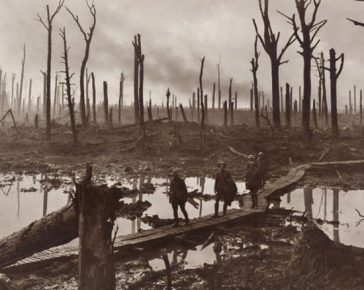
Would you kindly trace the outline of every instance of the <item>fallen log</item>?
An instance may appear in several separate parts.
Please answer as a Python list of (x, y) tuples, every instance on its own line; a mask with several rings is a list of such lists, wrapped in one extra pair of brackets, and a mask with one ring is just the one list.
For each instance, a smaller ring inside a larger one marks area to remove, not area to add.
[(74, 203), (50, 214), (39, 220), (32, 223), (28, 226), (19, 231), (14, 233), (0, 241), (0, 268), (8, 266), (22, 259), (44, 250), (67, 243), (78, 237), (78, 219)]
[[(39, 220), (33, 222), (28, 226), (0, 240), (0, 269), (15, 263), (20, 260), (31, 256), (34, 254), (50, 248), (62, 245), (67, 243), (78, 237), (78, 220), (77, 205), (76, 203), (72, 203), (57, 211), (51, 213)], [(119, 200), (125, 193), (126, 189), (110, 188)]]

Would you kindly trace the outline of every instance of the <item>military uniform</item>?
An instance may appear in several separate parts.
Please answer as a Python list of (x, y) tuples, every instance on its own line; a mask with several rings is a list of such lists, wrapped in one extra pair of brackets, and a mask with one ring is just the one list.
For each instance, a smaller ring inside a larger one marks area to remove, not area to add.
[(216, 193), (215, 212), (215, 217), (219, 216), (218, 215), (218, 211), (219, 205), (220, 200), (224, 200), (224, 203), (223, 212), (225, 216), (227, 210), (227, 206), (231, 204), (232, 201), (235, 197), (237, 191), (235, 183), (232, 179), (231, 176), (230, 172), (224, 169), (223, 169), (216, 174), (215, 183), (214, 189)]
[(257, 194), (258, 190), (262, 188), (262, 184), (257, 164), (253, 161), (249, 161), (247, 167), (246, 183), (246, 187), (249, 191), (250, 190), (252, 201), (252, 208), (257, 207), (258, 201), (258, 199)]
[(178, 176), (174, 176), (171, 182), (170, 187), (170, 202), (172, 205), (174, 216), (175, 221), (175, 225), (178, 225), (178, 208), (179, 206), (181, 210), (184, 215), (187, 225), (189, 222), (189, 220), (187, 212), (185, 208), (185, 205), (187, 201), (187, 195), (188, 193), (186, 185), (183, 179)]

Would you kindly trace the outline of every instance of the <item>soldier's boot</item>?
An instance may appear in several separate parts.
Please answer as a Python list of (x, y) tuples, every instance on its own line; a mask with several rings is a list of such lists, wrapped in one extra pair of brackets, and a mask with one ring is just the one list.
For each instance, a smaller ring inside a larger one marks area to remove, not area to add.
[(223, 214), (225, 217), (227, 210), (227, 205), (228, 204), (224, 203), (223, 208)]
[(254, 208), (255, 206), (255, 197), (254, 193), (251, 193), (251, 196), (252, 204), (251, 208)]
[(217, 201), (215, 204), (215, 213), (213, 217), (218, 217), (218, 212), (219, 204)]

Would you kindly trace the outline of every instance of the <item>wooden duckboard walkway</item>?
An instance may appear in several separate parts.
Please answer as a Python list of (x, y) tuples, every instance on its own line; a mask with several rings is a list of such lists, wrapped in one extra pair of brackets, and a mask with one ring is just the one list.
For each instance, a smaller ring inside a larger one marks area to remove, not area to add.
[[(210, 215), (191, 220), (190, 224), (186, 226), (182, 226), (175, 228), (171, 226), (167, 226), (143, 231), (139, 233), (122, 236), (116, 238), (114, 246), (116, 251), (122, 250), (131, 247), (141, 247), (146, 243), (156, 242), (173, 238), (177, 236), (183, 235), (210, 228), (229, 222), (236, 221), (253, 214), (264, 213), (268, 207), (268, 197), (275, 193), (285, 190), (295, 184), (303, 178), (307, 170), (314, 167), (326, 167), (346, 165), (354, 166), (357, 165), (364, 165), (364, 160), (358, 161), (328, 162), (321, 162), (302, 165), (292, 168), (287, 175), (280, 178), (267, 186), (264, 190), (259, 193), (258, 208), (254, 209), (249, 208), (250, 204), (239, 210), (235, 209), (229, 210), (225, 216), (214, 218)], [(74, 256), (78, 254), (78, 247), (66, 247), (62, 246), (40, 252), (22, 260), (8, 267), (12, 267), (29, 264), (59, 258)]]

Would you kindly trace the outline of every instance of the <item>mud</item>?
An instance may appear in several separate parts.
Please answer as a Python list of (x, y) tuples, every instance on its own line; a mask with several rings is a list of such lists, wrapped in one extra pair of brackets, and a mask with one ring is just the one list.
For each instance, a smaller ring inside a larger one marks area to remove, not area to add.
[[(147, 128), (147, 138), (143, 147), (136, 145), (139, 132), (134, 128), (117, 128), (110, 130), (95, 128), (80, 131), (81, 145), (73, 146), (67, 127), (59, 126), (54, 132), (50, 143), (43, 141), (44, 132), (20, 128), (21, 134), (8, 134), (0, 139), (0, 171), (4, 173), (37, 174), (41, 173), (66, 175), (70, 181), (74, 177), (82, 176), (87, 163), (93, 163), (95, 176), (110, 185), (124, 185), (120, 178), (131, 178), (151, 176), (160, 177), (166, 183), (171, 170), (176, 167), (180, 168), (184, 176), (201, 176), (214, 177), (218, 160), (224, 160), (235, 179), (244, 180), (246, 160), (232, 153), (227, 149), (228, 145), (245, 154), (253, 154), (263, 150), (269, 158), (269, 182), (286, 173), (291, 166), (309, 162), (364, 159), (363, 131), (358, 128), (347, 130), (339, 142), (331, 139), (327, 130), (316, 131), (311, 144), (303, 144), (300, 132), (290, 131), (272, 132), (268, 129), (256, 130), (243, 125), (226, 129), (209, 126), (206, 148), (200, 149), (198, 125), (175, 123), (167, 124), (159, 123)], [(335, 276), (322, 271), (299, 284), (295, 284), (297, 276), (289, 266), (298, 241), (305, 238), (300, 235), (308, 220), (285, 210), (274, 210), (266, 214), (252, 217), (241, 223), (215, 229), (215, 233), (202, 231), (199, 235), (180, 237), (161, 247), (134, 249), (128, 253), (119, 253), (116, 262), (118, 289), (165, 289), (166, 275), (161, 257), (166, 252), (173, 263), (172, 272), (172, 282), (175, 289), (299, 289), (303, 285), (309, 289), (359, 289), (363, 285), (362, 274), (351, 264), (346, 265), (338, 271), (331, 269)], [(0, 283), (20, 289), (77, 289), (77, 259), (64, 259), (35, 267), (3, 271), (10, 278), (0, 277)], [(335, 170), (308, 173), (298, 186), (324, 186), (348, 189), (363, 189), (364, 183), (361, 172), (340, 172)], [(151, 227), (169, 224), (171, 220), (152, 213), (140, 221)], [(145, 201), (129, 211), (128, 219), (140, 218), (141, 213), (151, 209)], [(199, 190), (192, 196), (208, 202), (214, 197), (210, 194), (204, 194)], [(142, 191), (151, 193), (155, 191), (154, 183), (146, 182)], [(182, 139), (177, 142), (170, 142), (176, 129)], [(26, 186), (22, 194), (32, 195), (33, 186)], [(360, 249), (347, 254), (353, 259), (362, 253)], [(59, 190), (56, 178), (47, 185)], [(348, 251), (346, 246), (336, 247), (338, 254)], [(5, 185), (15, 181), (10, 178), (0, 187), (5, 190)], [(207, 247), (202, 248), (212, 235)]]

